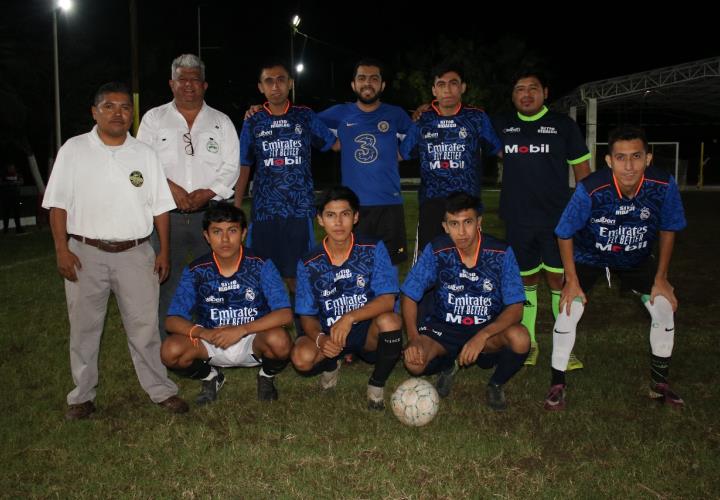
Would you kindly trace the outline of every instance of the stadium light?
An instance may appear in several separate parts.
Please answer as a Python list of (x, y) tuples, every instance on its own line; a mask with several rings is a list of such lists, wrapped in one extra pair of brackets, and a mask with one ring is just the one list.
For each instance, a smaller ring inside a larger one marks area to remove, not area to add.
[[(294, 39), (301, 21), (300, 16), (296, 14), (292, 18), (290, 24), (290, 70), (292, 71), (295, 66), (294, 59)], [(293, 86), (291, 90), (292, 97), (291, 97), (293, 104), (295, 101), (296, 90), (295, 87), (298, 82), (294, 82)], [(290, 75), (291, 77), (294, 75)]]
[(303, 63), (298, 63), (296, 67), (296, 72), (299, 74), (303, 72), (304, 71), (304, 67)]
[(58, 10), (66, 12), (70, 11), (73, 6), (72, 0), (59, 0), (56, 4), (52, 11), (53, 15), (53, 32), (54, 54), (54, 89), (55, 113), (56, 153), (62, 144), (61, 133), (60, 97), (59, 88), (59, 66), (57, 20), (57, 14)]

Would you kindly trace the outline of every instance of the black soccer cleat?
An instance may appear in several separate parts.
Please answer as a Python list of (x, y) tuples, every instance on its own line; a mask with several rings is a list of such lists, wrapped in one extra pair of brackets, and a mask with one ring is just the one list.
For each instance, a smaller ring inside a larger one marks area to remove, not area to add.
[(278, 399), (278, 393), (275, 387), (274, 383), (275, 377), (264, 377), (258, 373), (257, 378), (257, 393), (259, 401), (273, 401)]
[(215, 377), (202, 383), (202, 388), (200, 393), (195, 400), (195, 401), (198, 406), (202, 406), (211, 403), (217, 399), (217, 394), (224, 384), (225, 380), (225, 376), (220, 370), (216, 368), (217, 374)]

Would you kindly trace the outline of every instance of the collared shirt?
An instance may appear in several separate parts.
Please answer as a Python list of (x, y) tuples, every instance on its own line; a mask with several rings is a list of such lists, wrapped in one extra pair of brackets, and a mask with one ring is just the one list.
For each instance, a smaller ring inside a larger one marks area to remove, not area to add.
[(97, 126), (88, 133), (71, 138), (59, 150), (45, 193), (42, 206), (47, 209), (54, 207), (67, 210), (67, 232), (88, 238), (119, 241), (143, 238), (149, 235), (153, 228), (153, 217), (174, 209), (175, 205), (156, 153), (148, 146), (128, 135), (122, 145), (115, 147), (105, 145), (97, 134)]
[(151, 109), (143, 116), (137, 135), (137, 139), (150, 145), (158, 154), (166, 177), (189, 193), (198, 189), (209, 189), (216, 193), (215, 200), (227, 199), (233, 196), (233, 190), (239, 174), (239, 140), (235, 127), (228, 116), (204, 103), (193, 123), (192, 129), (188, 130), (187, 122), (173, 102)]

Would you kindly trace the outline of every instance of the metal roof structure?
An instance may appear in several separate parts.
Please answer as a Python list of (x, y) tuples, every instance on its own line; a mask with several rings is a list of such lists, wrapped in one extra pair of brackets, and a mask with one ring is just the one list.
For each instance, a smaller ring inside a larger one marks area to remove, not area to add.
[(610, 111), (642, 109), (652, 111), (652, 120), (661, 120), (663, 124), (720, 125), (720, 56), (701, 60), (583, 84), (576, 89), (553, 104), (553, 108), (559, 111), (571, 112), (572, 107), (578, 110), (586, 108), (592, 99), (596, 100), (600, 112)]

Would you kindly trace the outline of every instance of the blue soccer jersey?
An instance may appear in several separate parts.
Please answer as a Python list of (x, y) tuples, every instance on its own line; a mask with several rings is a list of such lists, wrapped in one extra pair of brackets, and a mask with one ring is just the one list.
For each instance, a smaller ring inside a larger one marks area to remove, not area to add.
[(428, 199), (445, 198), (451, 193), (461, 191), (477, 196), (480, 194), (482, 171), (481, 159), (484, 149), (493, 156), (500, 150), (501, 144), (486, 113), (479, 109), (463, 106), (453, 116), (442, 116), (433, 102), (433, 109), (422, 114), (418, 122), (414, 123), (400, 146), (400, 153), (403, 159), (419, 157), (421, 181), (419, 191), (419, 202), (422, 203)]
[(383, 242), (354, 236), (347, 259), (339, 266), (333, 265), (325, 246), (325, 241), (310, 252), (298, 263), (295, 312), (301, 315), (317, 317), (324, 330), (328, 329), (342, 316), (367, 304), (380, 295), (389, 294), (397, 294), (399, 290), (397, 274), (391, 262)]
[(686, 226), (684, 211), (676, 182), (668, 173), (650, 166), (645, 172), (635, 196), (630, 199), (624, 197), (616, 183), (611, 169), (605, 167), (582, 180), (565, 209), (555, 230), (556, 235), (562, 239), (574, 238), (574, 261), (590, 266), (618, 269), (631, 269), (643, 263), (651, 253), (660, 231), (680, 231)]
[(402, 204), (399, 169), (397, 158), (399, 139), (404, 138), (413, 122), (402, 108), (383, 103), (375, 110), (370, 112), (363, 111), (354, 103), (346, 103), (334, 106), (318, 114), (319, 118), (336, 134), (341, 143), (341, 163), (342, 183), (352, 189), (358, 195), (361, 206), (394, 205)]
[(469, 335), (473, 335), (496, 319), (505, 307), (526, 301), (518, 264), (511, 249), (507, 244), (488, 235), (482, 234), (474, 266), (468, 267), (463, 263), (459, 252), (448, 235), (439, 236), (426, 246), (417, 262), (409, 272), (401, 289), (402, 293), (414, 301), (419, 302), (427, 290), (433, 288), (434, 299), (433, 310), (429, 317), (421, 319), (426, 323), (446, 324), (456, 330), (465, 331)]
[(232, 276), (226, 277), (221, 274), (212, 252), (197, 259), (185, 268), (169, 309), (168, 316), (178, 316), (207, 328), (216, 328), (229, 325), (240, 325), (249, 323), (275, 310), (290, 307), (290, 302), (281, 277), (272, 261), (260, 259), (252, 254), (250, 250), (243, 248), (238, 269)]
[(528, 117), (517, 112), (493, 118), (493, 123), (504, 145), (502, 188), (500, 196), (500, 215), (508, 225), (523, 225), (551, 229), (555, 227), (572, 194), (568, 179), (569, 167), (590, 160), (590, 154), (577, 124), (568, 116), (553, 112), (544, 107), (536, 116)]
[(265, 108), (243, 122), (240, 140), (240, 164), (245, 167), (256, 165), (253, 189), (253, 220), (271, 220), (281, 218), (302, 218), (314, 216), (313, 180), (311, 170), (311, 146), (317, 147), (323, 151), (330, 149), (336, 139), (332, 133), (308, 107), (290, 106), (284, 115), (274, 116), (269, 112), (266, 102)]

